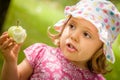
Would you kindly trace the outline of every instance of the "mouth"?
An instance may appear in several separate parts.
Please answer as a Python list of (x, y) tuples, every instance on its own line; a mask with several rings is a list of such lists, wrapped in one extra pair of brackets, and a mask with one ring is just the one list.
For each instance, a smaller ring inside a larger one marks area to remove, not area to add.
[(67, 43), (66, 45), (68, 50), (71, 52), (74, 52), (78, 51), (74, 45), (70, 43)]

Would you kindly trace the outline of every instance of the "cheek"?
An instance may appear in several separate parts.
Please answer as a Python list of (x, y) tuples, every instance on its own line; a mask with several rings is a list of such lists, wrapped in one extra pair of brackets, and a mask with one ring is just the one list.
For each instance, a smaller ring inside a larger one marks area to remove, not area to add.
[(98, 43), (94, 42), (96, 43), (92, 42), (94, 43), (90, 42), (92, 43), (87, 43), (87, 41), (85, 42), (81, 42), (82, 46), (81, 44), (81, 50), (82, 48), (81, 52), (82, 50), (84, 54), (83, 57), (85, 54), (88, 58), (90, 56), (91, 57), (95, 52), (96, 54), (96, 52), (102, 45)]
[(60, 46), (62, 49), (65, 45), (66, 40), (69, 38), (69, 33), (67, 29), (64, 29), (64, 30), (61, 35), (60, 40)]
[(68, 29), (65, 28), (61, 35), (60, 40), (65, 40), (68, 36), (69, 38), (69, 33)]
[(92, 42), (94, 43), (90, 44), (87, 46), (89, 55), (93, 55), (95, 53), (102, 47), (102, 43), (100, 42)]
[(93, 55), (95, 52), (92, 50), (84, 50), (82, 53), (81, 51), (79, 56), (78, 54), (80, 60), (82, 61), (86, 61), (90, 60)]
[(69, 29), (70, 28), (66, 27), (63, 32), (62, 35), (68, 35), (69, 33)]

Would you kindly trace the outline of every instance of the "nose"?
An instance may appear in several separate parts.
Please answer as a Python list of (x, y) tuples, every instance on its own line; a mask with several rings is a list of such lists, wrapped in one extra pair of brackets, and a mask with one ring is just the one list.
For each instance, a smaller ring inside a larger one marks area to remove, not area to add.
[(76, 41), (74, 42), (79, 42), (79, 38), (80, 34), (79, 31), (76, 31), (72, 33), (71, 36), (71, 40)]

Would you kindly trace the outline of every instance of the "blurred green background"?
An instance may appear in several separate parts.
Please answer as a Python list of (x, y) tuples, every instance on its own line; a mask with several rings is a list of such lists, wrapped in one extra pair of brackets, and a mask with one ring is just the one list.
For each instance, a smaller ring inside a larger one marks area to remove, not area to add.
[[(72, 5), (79, 1), (79, 0), (46, 0), (11, 0), (7, 14), (4, 25), (3, 24), (2, 32), (6, 31), (10, 26), (16, 25), (17, 20), (19, 20), (20, 23), (18, 24), (20, 25), (27, 30), (27, 36), (28, 34), (26, 41), (24, 43), (19, 55), (18, 63), (20, 63), (24, 58), (25, 57), (23, 51), (24, 49), (34, 43), (39, 42), (45, 43), (49, 45), (54, 46), (52, 42), (48, 36), (47, 34), (47, 30), (48, 26), (52, 26), (59, 20), (63, 18), (64, 18), (64, 13), (63, 15), (64, 7), (67, 5)], [(120, 67), (120, 34), (119, 36), (113, 45), (113, 49), (115, 54), (116, 60), (117, 61), (113, 64), (110, 64), (110, 65), (112, 68), (113, 69), (112, 72), (106, 75), (105, 76), (107, 80), (119, 80), (120, 70), (119, 65)], [(117, 7), (120, 11), (120, 0), (112, 0), (112, 1)], [(1, 54), (0, 55), (0, 73), (1, 71), (3, 62), (3, 58)]]

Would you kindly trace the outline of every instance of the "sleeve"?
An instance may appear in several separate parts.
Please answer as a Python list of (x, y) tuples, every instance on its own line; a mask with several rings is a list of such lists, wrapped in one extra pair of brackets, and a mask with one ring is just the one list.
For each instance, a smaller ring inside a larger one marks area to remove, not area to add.
[(40, 58), (44, 55), (45, 49), (45, 47), (46, 45), (40, 43), (36, 43), (32, 45), (25, 49), (24, 52), (27, 59), (31, 66), (34, 68), (37, 63), (39, 59), (42, 59)]

